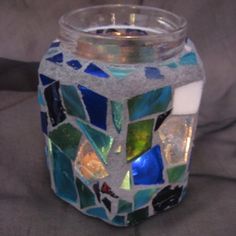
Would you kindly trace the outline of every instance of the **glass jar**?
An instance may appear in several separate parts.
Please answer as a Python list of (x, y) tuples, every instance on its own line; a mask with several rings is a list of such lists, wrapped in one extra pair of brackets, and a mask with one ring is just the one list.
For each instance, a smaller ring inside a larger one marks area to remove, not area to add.
[(122, 5), (106, 5), (86, 8), (73, 11), (61, 17), (59, 38), (53, 42), (41, 62), (39, 70), (38, 101), (41, 108), (41, 123), (46, 142), (46, 156), (51, 178), (52, 187), (58, 197), (71, 204), (86, 215), (97, 217), (111, 224), (118, 226), (133, 225), (155, 214), (177, 205), (184, 197), (187, 185), (191, 150), (205, 75), (201, 61), (192, 42), (186, 36), (186, 20), (170, 12), (156, 8), (140, 6)]

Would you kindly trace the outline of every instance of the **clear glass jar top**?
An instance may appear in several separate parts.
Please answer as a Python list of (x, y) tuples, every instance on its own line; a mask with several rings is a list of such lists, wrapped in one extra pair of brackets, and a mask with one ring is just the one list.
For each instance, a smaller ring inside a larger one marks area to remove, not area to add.
[(174, 56), (182, 50), (186, 33), (187, 22), (184, 18), (170, 12), (157, 8), (143, 6), (123, 5), (104, 5), (85, 8), (76, 10), (68, 13), (62, 16), (59, 21), (60, 29), (60, 38), (62, 46), (77, 56), (92, 60), (98, 60), (109, 63), (122, 64), (145, 63), (165, 60)]

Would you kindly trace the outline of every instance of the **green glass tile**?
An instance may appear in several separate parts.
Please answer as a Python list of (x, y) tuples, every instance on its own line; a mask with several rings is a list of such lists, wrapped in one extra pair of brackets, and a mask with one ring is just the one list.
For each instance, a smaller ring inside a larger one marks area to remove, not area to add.
[(81, 132), (75, 128), (70, 124), (66, 123), (68, 124), (63, 124), (61, 125), (56, 129), (49, 133), (49, 136), (53, 143), (57, 145), (71, 160), (75, 160), (76, 155), (77, 151), (81, 136)]
[(108, 69), (115, 78), (119, 79), (123, 79), (129, 75), (130, 73), (134, 71), (134, 69), (133, 68), (129, 68), (113, 67), (108, 67)]
[(157, 192), (157, 189), (153, 188), (154, 189), (149, 189), (141, 190), (136, 193), (134, 197), (134, 207), (135, 209), (139, 208), (148, 203), (154, 194), (155, 193)]
[(120, 199), (118, 205), (118, 209), (117, 213), (119, 214), (120, 213), (128, 213), (132, 211), (132, 203), (129, 202), (124, 200)]
[(123, 117), (123, 104), (118, 102), (112, 101), (111, 100), (112, 114), (113, 122), (116, 129), (119, 134), (120, 132), (122, 127)]
[(81, 130), (87, 138), (96, 152), (97, 154), (106, 165), (109, 152), (111, 148), (113, 142), (113, 138), (99, 131), (94, 129), (87, 124), (84, 123), (79, 120), (77, 120), (77, 123)]
[(76, 183), (79, 195), (80, 202), (80, 206), (82, 209), (86, 207), (93, 206), (96, 204), (95, 201), (95, 197), (92, 191), (81, 181), (77, 178), (76, 181)]
[(186, 165), (182, 165), (178, 166), (167, 169), (167, 173), (168, 177), (170, 183), (174, 183), (180, 181), (181, 181), (184, 176), (186, 169)]
[(112, 223), (119, 225), (124, 225), (125, 223), (125, 217), (124, 216), (120, 216), (119, 215), (115, 216), (112, 220)]
[(63, 85), (61, 85), (61, 90), (65, 107), (68, 114), (74, 116), (76, 116), (84, 120), (86, 119), (86, 116), (84, 110), (83, 105), (80, 98), (79, 97), (77, 90), (78, 89), (73, 86)]
[(128, 161), (132, 160), (140, 155), (146, 151), (151, 147), (152, 141), (152, 134), (154, 119), (149, 119), (151, 120), (145, 120), (134, 123), (128, 125), (128, 130), (126, 148), (127, 155), (127, 159)]
[(131, 184), (130, 171), (127, 171), (127, 172), (124, 178), (120, 187), (121, 189), (130, 190), (131, 188)]
[(148, 217), (149, 213), (148, 207), (140, 209), (128, 214), (127, 220), (129, 225), (135, 225), (144, 220)]

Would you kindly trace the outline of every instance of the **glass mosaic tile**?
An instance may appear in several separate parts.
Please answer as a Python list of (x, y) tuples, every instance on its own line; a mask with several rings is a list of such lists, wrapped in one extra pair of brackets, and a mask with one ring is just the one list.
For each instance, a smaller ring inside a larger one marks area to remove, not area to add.
[(178, 67), (178, 65), (174, 62), (167, 64), (166, 66), (172, 69), (174, 69)]
[(47, 117), (47, 113), (43, 112), (40, 112), (41, 124), (42, 132), (46, 134), (47, 136), (48, 130), (47, 125), (48, 127)]
[(123, 79), (128, 76), (128, 75), (134, 71), (134, 69), (129, 68), (113, 67), (108, 67), (108, 69), (112, 75), (113, 76), (117, 79)]
[(197, 63), (197, 58), (195, 53), (194, 52), (190, 52), (186, 54), (181, 57), (179, 63), (181, 65), (196, 65)]
[(149, 212), (148, 207), (147, 207), (140, 209), (128, 214), (127, 220), (129, 225), (135, 225), (146, 219), (149, 215)]
[(177, 205), (181, 196), (182, 190), (184, 188), (177, 186), (173, 189), (171, 189), (171, 186), (167, 186), (158, 193), (154, 198), (152, 202), (153, 207), (156, 212), (159, 212), (171, 207)]
[(118, 203), (118, 208), (117, 212), (118, 214), (121, 213), (128, 213), (132, 211), (132, 203), (124, 200), (120, 199)]
[(163, 123), (157, 131), (157, 133), (159, 136), (163, 144), (163, 150), (162, 150), (164, 158), (165, 158), (168, 164), (174, 164), (185, 163), (188, 161), (191, 143), (193, 132), (193, 127), (194, 119), (192, 116), (186, 117), (188, 116), (172, 116), (163, 122)]
[(56, 81), (42, 74), (39, 74), (40, 79), (43, 86), (51, 84)]
[(169, 115), (171, 112), (171, 110), (168, 111), (158, 116), (158, 118), (157, 118), (154, 130), (156, 131), (161, 125), (164, 121)]
[(107, 106), (107, 98), (98, 94), (87, 88), (83, 86), (79, 86), (79, 88), (82, 94), (83, 100), (90, 118), (91, 123), (96, 126), (102, 129), (106, 130), (106, 126)]
[(88, 215), (89, 214), (91, 216), (103, 219), (104, 220), (108, 220), (108, 218), (104, 209), (105, 208), (100, 207), (98, 208), (93, 208), (89, 209), (86, 211)]
[(125, 224), (125, 217), (123, 216), (116, 215), (118, 216), (115, 216), (112, 220), (113, 223), (118, 225), (122, 225), (121, 226)]
[(96, 204), (95, 199), (95, 197), (93, 193), (82, 181), (77, 178), (76, 180), (76, 184), (79, 195), (80, 205), (81, 209), (91, 206), (94, 206)]
[(63, 54), (61, 53), (59, 53), (55, 55), (46, 59), (47, 60), (54, 63), (59, 64), (61, 64), (63, 61)]
[(52, 157), (53, 161), (52, 160), (53, 166), (53, 174), (56, 190), (56, 194), (60, 197), (64, 199), (72, 202), (76, 202), (77, 198), (76, 188), (73, 173), (71, 162), (65, 155), (63, 152), (61, 152), (52, 142), (52, 153), (53, 153)]
[(79, 143), (81, 138), (81, 132), (72, 126), (71, 124), (67, 123), (68, 124), (63, 124), (61, 125), (56, 129), (49, 133), (49, 136), (53, 143), (57, 145), (71, 160), (75, 160)]
[(105, 197), (105, 198), (102, 199), (102, 201), (105, 206), (108, 210), (110, 213), (111, 211), (111, 201)]
[(154, 194), (155, 193), (157, 192), (157, 189), (153, 189), (155, 188), (151, 189), (146, 189), (138, 191), (134, 196), (134, 207), (135, 209), (139, 208), (148, 203)]
[(98, 201), (101, 202), (101, 196), (99, 186), (99, 182), (98, 182), (93, 185), (93, 189), (97, 198)]
[(170, 86), (167, 86), (162, 88), (148, 92), (144, 94), (136, 96), (128, 100), (129, 117), (131, 121), (159, 112), (162, 112), (166, 110), (171, 99), (172, 95), (172, 90)]
[(185, 173), (186, 171), (186, 165), (182, 165), (174, 167), (167, 169), (167, 171), (168, 179), (170, 183), (175, 183), (179, 181), (182, 181)]
[(59, 47), (60, 45), (60, 41), (54, 41), (56, 42), (52, 42), (50, 46), (50, 48)]
[(145, 75), (147, 79), (155, 80), (156, 79), (164, 79), (164, 75), (162, 75), (159, 69), (155, 67), (146, 67), (145, 70)]
[(45, 106), (45, 102), (41, 92), (38, 88), (37, 98), (38, 104), (42, 106)]
[(133, 29), (129, 28), (127, 29), (126, 30), (126, 34), (128, 34), (130, 36), (137, 36), (148, 35), (148, 33), (146, 31), (138, 29)]
[(97, 77), (104, 78), (109, 78), (109, 75), (100, 68), (94, 64), (92, 63), (90, 63), (87, 68), (86, 68), (84, 72), (92, 75)]
[(126, 157), (128, 161), (132, 160), (140, 155), (146, 151), (151, 147), (152, 141), (152, 132), (154, 120), (150, 119), (151, 120), (144, 120), (129, 124), (128, 127), (127, 138), (126, 149), (127, 155)]
[(75, 162), (75, 169), (79, 172), (81, 176), (88, 180), (92, 180), (105, 178), (108, 174), (108, 173), (102, 163), (102, 162), (87, 140), (83, 140), (80, 145)]
[(138, 158), (134, 161), (132, 163), (132, 170), (133, 180), (135, 185), (143, 185), (160, 184), (164, 183), (163, 174), (163, 165), (160, 147), (159, 145), (156, 145)]
[(44, 94), (46, 101), (49, 113), (50, 121), (51, 119), (52, 126), (55, 126), (65, 120), (66, 118), (64, 111), (64, 109), (62, 106), (60, 95), (58, 89), (59, 91), (59, 83), (58, 81), (54, 83), (53, 83), (47, 87), (44, 91)]
[(120, 154), (122, 151), (122, 146), (120, 145), (119, 144), (115, 150), (115, 154)]
[(79, 70), (82, 66), (78, 60), (70, 60), (69, 62), (68, 60), (66, 64), (71, 67), (75, 70)]
[(121, 184), (120, 188), (126, 190), (130, 190), (131, 188), (131, 184), (130, 171), (127, 171), (127, 172)]
[(63, 85), (61, 85), (61, 91), (63, 98), (64, 103), (66, 110), (69, 115), (76, 116), (84, 120), (86, 119), (85, 111), (84, 110), (83, 105), (80, 98), (79, 97), (77, 89), (73, 86)]
[(118, 196), (114, 193), (109, 185), (105, 182), (104, 182), (101, 188), (101, 192), (109, 195), (114, 198), (118, 198)]
[(118, 133), (122, 132), (121, 131), (123, 120), (123, 104), (118, 102), (112, 101), (111, 100), (112, 116), (114, 125)]

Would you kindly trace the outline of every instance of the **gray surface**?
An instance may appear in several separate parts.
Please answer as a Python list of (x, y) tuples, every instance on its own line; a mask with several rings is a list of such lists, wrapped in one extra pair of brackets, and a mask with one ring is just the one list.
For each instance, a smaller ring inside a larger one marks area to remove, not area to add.
[[(200, 119), (196, 142), (193, 151), (189, 192), (184, 202), (178, 207), (165, 213), (156, 216), (135, 227), (119, 229), (110, 226), (100, 221), (86, 217), (67, 204), (58, 199), (49, 188), (49, 178), (43, 153), (43, 138), (40, 131), (39, 110), (37, 105), (35, 92), (0, 91), (0, 222), (0, 236), (22, 236), (26, 235), (39, 236), (47, 235), (51, 236), (78, 235), (88, 236), (92, 235), (133, 235), (142, 236), (146, 235), (175, 236), (182, 235), (195, 236), (236, 236), (236, 228), (236, 111), (235, 107), (236, 101), (236, 68), (235, 64), (236, 58), (236, 1), (232, 0), (174, 0), (150, 1), (143, 1), (149, 5), (156, 5), (176, 12), (186, 16), (189, 22), (189, 33), (196, 45), (205, 64), (208, 79), (204, 92), (200, 114)], [(5, 33), (0, 34), (0, 55), (8, 58), (26, 60), (37, 60), (56, 32), (53, 28), (57, 18), (65, 9), (69, 9), (77, 5), (82, 7), (84, 1), (51, 1), (49, 9), (45, 9), (47, 1), (9, 0), (0, 0), (0, 30)], [(0, 89), (23, 90), (35, 89), (36, 82), (35, 69), (36, 63), (15, 62), (13, 71), (11, 62), (2, 59), (0, 63)], [(32, 30), (33, 24), (41, 26)], [(100, 3), (105, 1), (92, 1)]]

